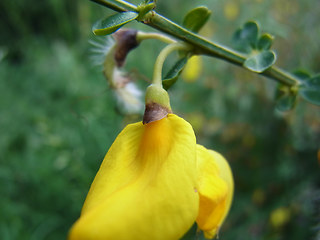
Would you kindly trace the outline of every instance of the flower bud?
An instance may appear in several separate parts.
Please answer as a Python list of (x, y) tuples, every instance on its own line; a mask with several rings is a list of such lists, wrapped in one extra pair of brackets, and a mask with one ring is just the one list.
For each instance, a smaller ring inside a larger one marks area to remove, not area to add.
[(146, 102), (145, 111), (143, 119), (143, 124), (145, 124), (159, 120), (165, 118), (168, 114), (172, 112), (170, 104), (169, 96), (166, 90), (165, 91), (162, 87), (155, 84), (153, 84), (148, 87), (146, 91), (145, 102)]
[(115, 51), (114, 57), (116, 61), (116, 63), (118, 67), (122, 67), (124, 65), (127, 54), (133, 49), (137, 47), (139, 44), (136, 37), (137, 35), (137, 30), (131, 29), (122, 29), (113, 34), (117, 42), (117, 45)]

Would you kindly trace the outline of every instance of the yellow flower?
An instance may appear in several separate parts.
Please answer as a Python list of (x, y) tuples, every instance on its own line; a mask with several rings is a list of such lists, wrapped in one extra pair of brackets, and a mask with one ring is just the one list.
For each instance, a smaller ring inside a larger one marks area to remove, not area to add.
[(183, 72), (182, 73), (182, 77), (184, 81), (191, 83), (191, 82), (195, 82), (199, 77), (202, 71), (203, 66), (202, 59), (200, 56), (192, 56), (188, 61)]
[(69, 240), (106, 240), (110, 239), (151, 240), (176, 240), (181, 238), (197, 220), (199, 229), (205, 231), (206, 238), (212, 238), (219, 229), (230, 207), (233, 189), (233, 181), (229, 166), (222, 156), (196, 144), (196, 139), (191, 125), (181, 118), (173, 114), (169, 114), (160, 120), (143, 124), (141, 122), (128, 125), (119, 135), (109, 150), (92, 184), (82, 209), (81, 215), (70, 231)]
[(232, 21), (236, 19), (238, 17), (239, 13), (239, 4), (237, 2), (233, 1), (229, 1), (228, 3), (227, 1), (224, 7), (224, 14), (227, 19)]
[(289, 222), (291, 215), (290, 209), (287, 207), (280, 207), (272, 211), (270, 217), (270, 221), (273, 227), (277, 229), (279, 229), (283, 227)]

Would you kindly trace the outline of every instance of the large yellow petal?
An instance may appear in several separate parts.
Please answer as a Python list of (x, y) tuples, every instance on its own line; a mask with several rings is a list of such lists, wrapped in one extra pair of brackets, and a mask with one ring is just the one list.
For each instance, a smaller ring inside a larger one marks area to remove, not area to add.
[(233, 179), (231, 170), (226, 160), (218, 153), (207, 149), (200, 145), (197, 145), (197, 151), (198, 173), (199, 188), (198, 189), (200, 197), (199, 205), (199, 213), (196, 221), (198, 225), (199, 229), (203, 230), (206, 238), (211, 239), (217, 234), (230, 208), (233, 195)]
[(197, 216), (199, 197), (196, 191), (197, 185), (196, 160), (196, 140), (191, 126), (187, 122), (173, 114), (169, 114), (166, 118), (145, 125), (138, 123), (128, 125), (119, 135), (109, 150), (91, 186), (82, 210), (81, 216), (71, 229), (69, 236), (69, 240), (106, 240), (111, 239), (142, 240), (146, 239), (161, 240), (175, 240), (181, 238), (193, 224)]

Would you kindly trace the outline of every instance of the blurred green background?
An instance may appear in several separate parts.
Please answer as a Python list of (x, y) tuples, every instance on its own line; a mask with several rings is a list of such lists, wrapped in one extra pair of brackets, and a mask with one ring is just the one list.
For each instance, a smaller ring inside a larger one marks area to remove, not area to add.
[[(113, 12), (88, 1), (62, 1), (57, 0), (41, 1), (5, 0), (0, 2), (0, 125), (0, 240), (33, 239), (65, 239), (69, 228), (77, 218), (89, 187), (105, 154), (117, 135), (127, 123), (139, 120), (140, 116), (127, 117), (119, 114), (113, 94), (103, 76), (99, 67), (94, 67), (89, 57), (91, 25), (97, 20)], [(234, 173), (235, 183), (234, 204), (220, 234), (220, 239), (226, 240), (259, 239), (272, 240), (289, 239), (293, 240), (320, 239), (319, 229), (320, 215), (320, 152), (320, 108), (300, 100), (293, 112), (282, 113), (275, 111), (274, 92), (277, 83), (215, 59), (203, 58), (204, 67), (197, 81), (191, 83), (181, 80), (170, 90), (173, 110), (192, 124), (196, 133), (198, 142), (223, 154), (229, 161)], [(277, 65), (291, 71), (301, 67), (313, 73), (320, 72), (320, 4), (319, 0), (210, 0), (205, 1), (177, 0), (158, 0), (157, 11), (180, 23), (187, 11), (200, 4), (207, 5), (213, 12), (210, 21), (201, 34), (216, 41), (231, 46), (232, 33), (247, 20), (258, 20), (263, 31), (269, 32), (276, 37), (274, 47), (278, 55)], [(126, 69), (136, 73), (140, 87), (144, 89), (147, 83), (141, 78), (151, 78), (153, 62), (163, 45), (155, 40), (144, 43), (129, 56)], [(155, 31), (137, 23), (130, 23), (128, 27)]]

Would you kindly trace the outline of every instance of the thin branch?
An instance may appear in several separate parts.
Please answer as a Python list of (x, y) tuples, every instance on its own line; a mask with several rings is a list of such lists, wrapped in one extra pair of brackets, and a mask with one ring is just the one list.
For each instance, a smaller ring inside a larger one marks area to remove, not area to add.
[[(217, 43), (208, 40), (196, 34), (153, 11), (146, 15), (145, 19), (143, 23), (178, 39), (193, 46), (195, 53), (202, 54), (218, 58), (244, 68), (243, 64), (246, 59), (244, 55)], [(291, 74), (275, 66), (273, 66), (263, 72), (258, 74), (262, 75), (277, 81), (285, 85), (290, 86), (296, 86), (300, 82), (298, 78)], [(137, 11), (137, 6), (121, 0), (90, 0), (104, 6), (112, 9), (119, 12), (128, 11)]]

